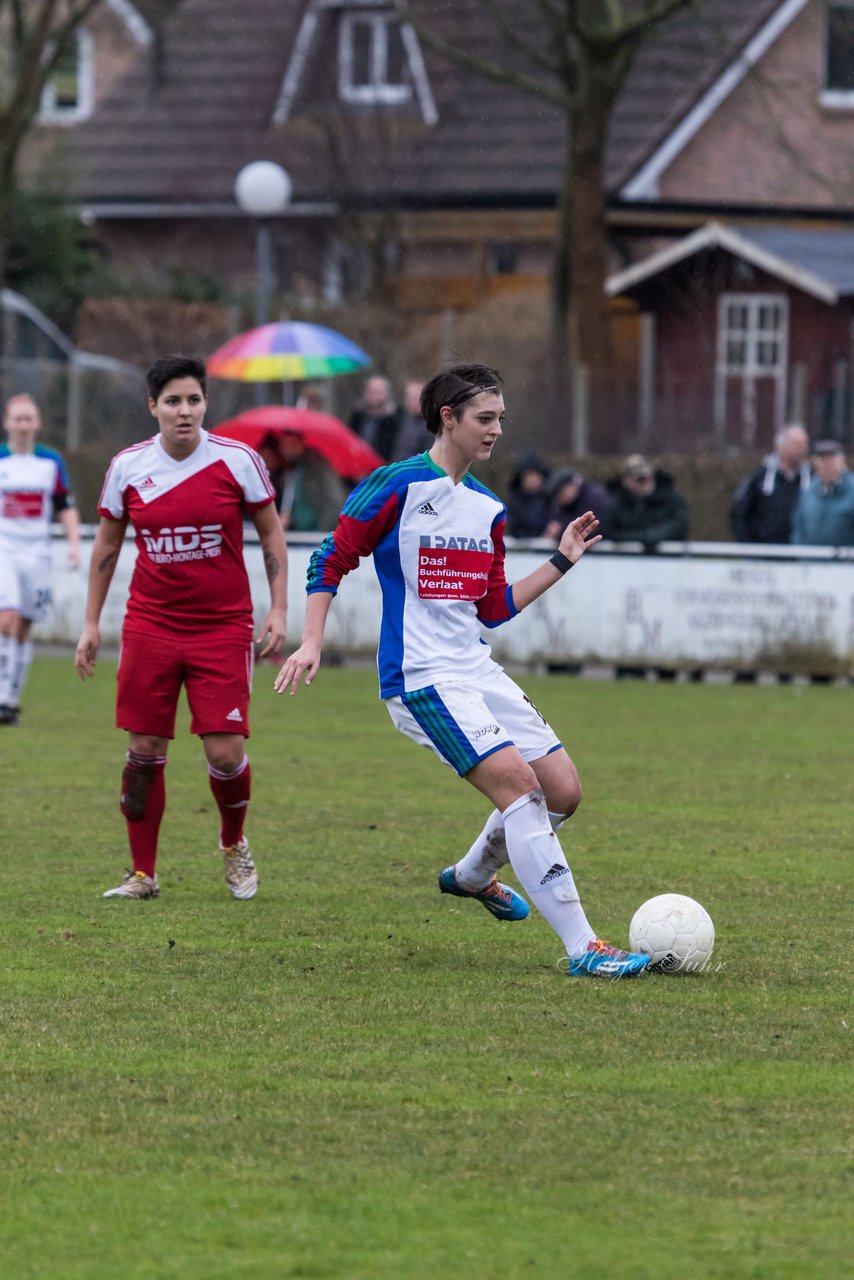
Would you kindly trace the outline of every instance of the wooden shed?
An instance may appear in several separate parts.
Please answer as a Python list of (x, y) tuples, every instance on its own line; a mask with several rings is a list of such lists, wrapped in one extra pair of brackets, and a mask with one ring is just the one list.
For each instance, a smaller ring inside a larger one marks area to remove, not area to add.
[(852, 438), (852, 381), (854, 366), (854, 231), (816, 228), (758, 227), (740, 228), (713, 222), (608, 278), (609, 295), (632, 300), (640, 312), (638, 438), (652, 450), (733, 453), (770, 447), (776, 430), (789, 421), (803, 423), (812, 436), (834, 437), (848, 444)]

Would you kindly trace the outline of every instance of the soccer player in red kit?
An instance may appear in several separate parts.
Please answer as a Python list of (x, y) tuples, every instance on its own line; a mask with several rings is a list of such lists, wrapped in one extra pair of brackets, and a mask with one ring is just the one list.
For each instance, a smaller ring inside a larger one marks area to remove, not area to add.
[(243, 555), (243, 520), (249, 518), (258, 530), (272, 602), (260, 630), (261, 658), (279, 651), (286, 631), (286, 548), (267, 471), (260, 457), (245, 445), (207, 433), (202, 426), (207, 403), (205, 363), (195, 357), (171, 356), (159, 359), (148, 372), (149, 409), (160, 427), (157, 435), (118, 454), (110, 464), (99, 503), (100, 522), (91, 556), (85, 621), (74, 660), (81, 679), (93, 675), (100, 640), (99, 623), (129, 521), (135, 530), (137, 555), (124, 622), (118, 671), (117, 726), (129, 732), (129, 747), (122, 777), (121, 808), (126, 821), (133, 866), (122, 883), (102, 896), (143, 899), (160, 896), (156, 866), (158, 834), (165, 804), (165, 766), (181, 686), (185, 686), (191, 713), (191, 732), (201, 737), (221, 824), (220, 843), (228, 889), (237, 900), (255, 897), (257, 872), (243, 829), (252, 779), (245, 749), (252, 668), (252, 600)]

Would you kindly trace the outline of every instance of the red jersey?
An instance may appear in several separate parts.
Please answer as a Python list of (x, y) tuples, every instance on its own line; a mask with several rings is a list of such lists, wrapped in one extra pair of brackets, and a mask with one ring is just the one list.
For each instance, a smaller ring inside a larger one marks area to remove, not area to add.
[(264, 461), (247, 445), (202, 431), (200, 443), (191, 456), (181, 460), (172, 459), (162, 447), (159, 435), (118, 453), (108, 470), (98, 507), (100, 515), (116, 519), (129, 518), (136, 534), (137, 559), (131, 582), (124, 627), (138, 633), (162, 633), (165, 629), (185, 634), (211, 631), (243, 637), (252, 625), (251, 593), (243, 556), (243, 520), (275, 499)]

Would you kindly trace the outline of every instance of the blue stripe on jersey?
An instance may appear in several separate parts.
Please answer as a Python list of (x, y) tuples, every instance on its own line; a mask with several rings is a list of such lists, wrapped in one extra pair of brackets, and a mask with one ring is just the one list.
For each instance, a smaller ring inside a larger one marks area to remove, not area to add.
[(400, 695), (402, 701), (426, 735), (460, 776), (464, 776), (478, 763), (480, 758), (450, 713), (434, 686), (429, 686), (423, 689)]
[(325, 562), (328, 557), (335, 549), (334, 534), (328, 534), (323, 540), (321, 544), (311, 555), (307, 572), (306, 588), (307, 594), (317, 591), (325, 590), (335, 595), (337, 588), (323, 583), (323, 578)]

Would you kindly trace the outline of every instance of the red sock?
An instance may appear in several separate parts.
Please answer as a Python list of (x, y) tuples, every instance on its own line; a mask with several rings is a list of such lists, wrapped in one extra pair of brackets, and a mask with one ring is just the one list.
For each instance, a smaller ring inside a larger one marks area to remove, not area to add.
[(251, 792), (251, 771), (248, 757), (244, 756), (243, 760), (236, 771), (229, 774), (208, 765), (210, 787), (219, 809), (221, 824), (220, 840), (223, 847), (228, 848), (237, 844), (242, 837), (246, 812), (249, 804)]
[(165, 756), (143, 756), (128, 750), (127, 762), (123, 771), (120, 807), (125, 818), (134, 870), (153, 877), (155, 873), (159, 829), (165, 806)]

